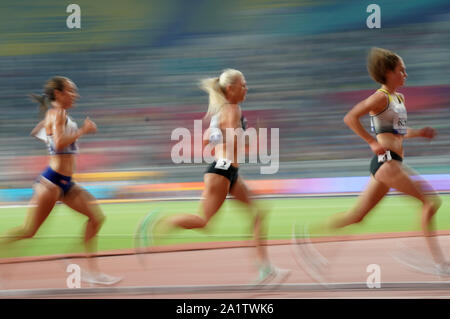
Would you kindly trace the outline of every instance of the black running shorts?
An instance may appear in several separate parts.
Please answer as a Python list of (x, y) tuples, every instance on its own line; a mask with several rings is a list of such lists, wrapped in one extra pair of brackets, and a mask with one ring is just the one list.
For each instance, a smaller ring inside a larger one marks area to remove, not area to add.
[(230, 182), (230, 191), (237, 180), (238, 176), (238, 168), (231, 165), (226, 170), (224, 169), (220, 169), (215, 167), (217, 163), (215, 160), (212, 164), (210, 164), (204, 174), (209, 173), (213, 173), (226, 177)]
[[(374, 156), (371, 161), (370, 166), (370, 173), (374, 176), (377, 171), (387, 160), (385, 157), (384, 160), (380, 161), (378, 159), (378, 155), (374, 155)], [(401, 156), (400, 156), (396, 153), (392, 151), (390, 151), (390, 154), (392, 158), (392, 160), (394, 160), (402, 162), (403, 160)]]

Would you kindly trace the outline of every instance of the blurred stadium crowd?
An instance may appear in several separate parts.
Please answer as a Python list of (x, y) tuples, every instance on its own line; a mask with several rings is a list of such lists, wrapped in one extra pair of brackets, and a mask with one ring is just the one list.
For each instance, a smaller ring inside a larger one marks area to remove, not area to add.
[[(207, 108), (207, 97), (198, 87), (198, 81), (205, 77), (216, 76), (226, 67), (237, 68), (245, 74), (249, 88), (247, 100), (241, 105), (250, 125), (280, 129), (280, 170), (273, 176), (259, 174), (259, 165), (245, 164), (241, 174), (252, 179), (352, 176), (368, 176), (370, 148), (346, 127), (342, 119), (350, 108), (378, 88), (366, 72), (365, 61), (368, 50), (373, 46), (389, 48), (403, 57), (409, 77), (402, 91), (405, 95), (410, 127), (431, 126), (437, 128), (438, 136), (432, 143), (422, 140), (406, 141), (406, 163), (422, 173), (448, 173), (450, 156), (450, 85), (448, 71), (450, 67), (450, 5), (444, 1), (380, 1), (382, 22), (382, 29), (368, 29), (365, 23), (368, 14), (365, 9), (370, 2), (346, 1), (345, 5), (338, 1), (248, 1), (227, 1), (212, 11), (212, 1), (169, 1), (163, 15), (157, 19), (149, 8), (149, 16), (137, 16), (132, 27), (123, 30), (122, 39), (103, 44), (101, 31), (98, 43), (79, 40), (79, 46), (65, 50), (63, 36), (69, 42), (74, 33), (90, 35), (89, 26), (95, 27), (95, 14), (86, 18), (80, 31), (61, 29), (62, 35), (52, 31), (68, 15), (63, 11), (58, 13), (60, 20), (33, 17), (27, 25), (35, 28), (26, 32), (10, 27), (1, 39), (16, 43), (16, 51), (0, 51), (0, 188), (30, 187), (32, 181), (46, 165), (46, 146), (28, 135), (39, 119), (37, 107), (26, 95), (31, 92), (40, 93), (46, 80), (55, 75), (69, 76), (78, 85), (81, 98), (71, 113), (80, 126), (87, 114), (98, 124), (99, 133), (80, 139), (79, 172), (156, 171), (162, 174), (145, 178), (145, 182), (200, 181), (206, 164), (173, 164), (171, 158), (171, 132), (178, 127), (193, 129), (193, 120), (202, 118)], [(56, 47), (37, 53), (19, 51), (22, 43), (44, 46), (57, 43)], [(29, 2), (35, 15), (42, 11), (38, 5)], [(116, 28), (117, 19), (112, 14), (108, 23)], [(126, 4), (122, 5), (125, 13), (116, 13), (123, 20), (126, 13)], [(89, 4), (79, 1), (82, 12)], [(364, 118), (365, 124), (369, 128), (369, 118)], [(2, 17), (12, 11), (3, 10)]]

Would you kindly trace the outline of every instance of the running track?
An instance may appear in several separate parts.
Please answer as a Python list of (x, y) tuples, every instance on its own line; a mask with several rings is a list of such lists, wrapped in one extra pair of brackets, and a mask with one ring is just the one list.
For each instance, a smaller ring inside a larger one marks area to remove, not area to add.
[[(19, 262), (0, 264), (0, 298), (187, 298), (191, 299), (200, 298), (253, 298), (257, 299), (274, 298), (450, 298), (450, 278), (415, 271), (396, 261), (392, 255), (398, 250), (398, 244), (426, 252), (425, 242), (422, 237), (399, 237), (371, 239), (365, 238), (317, 243), (315, 247), (329, 259), (331, 266), (326, 279), (331, 284), (333, 289), (324, 288), (315, 283), (297, 264), (292, 253), (293, 246), (287, 243), (271, 242), (269, 246), (269, 253), (272, 261), (279, 267), (292, 269), (292, 274), (282, 286), (268, 286), (258, 291), (249, 283), (258, 276), (253, 263), (253, 249), (244, 245), (235, 245), (231, 248), (191, 247), (191, 250), (178, 250), (142, 255), (145, 262), (145, 267), (140, 262), (136, 255), (126, 252), (98, 257), (100, 266), (105, 273), (124, 277), (122, 281), (114, 287), (89, 286), (83, 282), (80, 289), (68, 289), (66, 285), (66, 263), (75, 263), (84, 268), (85, 262), (83, 258), (73, 257), (63, 260), (24, 259), (14, 260)], [(368, 289), (365, 282), (370, 274), (366, 271), (368, 264), (376, 264), (380, 266), (381, 288)], [(438, 237), (445, 253), (450, 246), (450, 235), (442, 235)]]

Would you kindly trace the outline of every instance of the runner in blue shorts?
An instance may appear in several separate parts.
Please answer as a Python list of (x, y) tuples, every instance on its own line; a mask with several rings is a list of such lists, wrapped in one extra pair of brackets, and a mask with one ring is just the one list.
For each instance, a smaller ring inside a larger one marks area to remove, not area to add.
[[(77, 87), (69, 78), (57, 76), (47, 81), (44, 88), (45, 92), (42, 96), (32, 95), (41, 105), (41, 110), (47, 108), (49, 102), (51, 106), (45, 113), (44, 119), (30, 133), (47, 144), (49, 155), (49, 165), (37, 179), (34, 185), (34, 191), (31, 201), (31, 207), (23, 225), (8, 231), (2, 244), (33, 237), (51, 212), (59, 200), (74, 210), (88, 217), (85, 231), (84, 242), (86, 252), (88, 257), (92, 257), (96, 249), (96, 236), (105, 220), (105, 216), (92, 195), (72, 181), (72, 176), (75, 170), (75, 157), (78, 152), (77, 140), (84, 135), (96, 133), (97, 127), (95, 123), (88, 118), (85, 119), (84, 124), (80, 129), (68, 114), (68, 110), (74, 106), (75, 102), (79, 96)], [(88, 258), (90, 273), (85, 272), (81, 279), (88, 282), (109, 285), (117, 282), (121, 279), (101, 273), (94, 259)]]

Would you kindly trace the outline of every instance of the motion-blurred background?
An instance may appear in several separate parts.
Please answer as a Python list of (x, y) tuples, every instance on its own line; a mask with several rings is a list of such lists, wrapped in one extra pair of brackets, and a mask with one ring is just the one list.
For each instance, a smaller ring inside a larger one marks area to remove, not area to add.
[[(281, 185), (285, 179), (367, 176), (371, 152), (368, 146), (346, 127), (342, 119), (350, 108), (379, 87), (368, 76), (365, 64), (368, 50), (373, 46), (388, 48), (403, 57), (409, 77), (405, 87), (400, 90), (406, 97), (409, 126), (414, 127), (433, 126), (439, 134), (432, 142), (418, 139), (405, 141), (406, 163), (423, 174), (449, 174), (450, 152), (450, 58), (450, 3), (444, 0), (375, 1), (381, 7), (381, 28), (368, 29), (366, 19), (372, 14), (365, 9), (374, 1), (347, 1), (191, 0), (140, 1), (74, 0), (81, 7), (81, 29), (69, 29), (66, 25), (68, 2), (57, 0), (12, 0), (0, 2), (0, 202), (27, 201), (31, 195), (31, 184), (48, 162), (46, 146), (28, 134), (39, 120), (38, 108), (28, 97), (28, 93), (41, 93), (44, 83), (54, 75), (66, 75), (78, 85), (81, 98), (70, 114), (81, 125), (87, 114), (98, 124), (99, 133), (80, 139), (81, 153), (78, 157), (77, 180), (92, 191), (97, 198), (123, 198), (198, 195), (206, 164), (173, 164), (171, 157), (171, 132), (178, 127), (193, 129), (194, 120), (202, 119), (207, 108), (207, 96), (198, 87), (198, 81), (204, 77), (217, 76), (227, 67), (239, 69), (245, 74), (249, 89), (247, 99), (241, 106), (250, 126), (255, 126), (258, 118), (261, 127), (280, 129), (280, 168), (276, 175), (260, 175), (260, 164), (243, 164), (241, 174), (250, 181), (277, 180), (260, 193), (281, 193), (274, 185)], [(369, 117), (363, 120), (369, 129)]]

